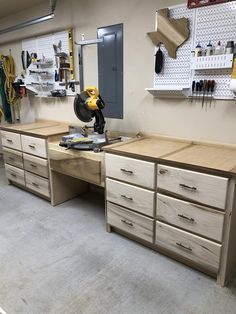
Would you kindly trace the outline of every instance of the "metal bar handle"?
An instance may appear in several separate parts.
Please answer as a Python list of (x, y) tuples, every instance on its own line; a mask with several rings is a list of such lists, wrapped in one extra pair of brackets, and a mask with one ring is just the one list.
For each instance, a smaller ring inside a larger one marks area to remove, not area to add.
[(38, 184), (34, 182), (32, 182), (32, 185), (38, 188), (39, 188), (39, 184)]
[(30, 166), (34, 168), (38, 168), (37, 167), (36, 165), (31, 163)]
[(197, 188), (193, 186), (189, 186), (184, 184), (179, 184), (179, 186), (185, 189), (187, 189), (195, 192), (196, 190), (197, 192)]
[(190, 247), (188, 247), (184, 245), (180, 242), (176, 242), (176, 245), (189, 251), (192, 251), (192, 248)]
[(14, 142), (10, 139), (5, 139), (8, 141), (6, 142), (12, 143)]
[(196, 219), (190, 218), (182, 214), (178, 214), (179, 217), (184, 219), (190, 222), (194, 222), (195, 220)]
[(133, 174), (133, 171), (122, 168), (120, 170), (125, 173), (128, 174)]
[(125, 195), (121, 194), (120, 196), (125, 199), (132, 201), (133, 201), (133, 198), (131, 197), (129, 197)]
[(28, 146), (33, 149), (35, 149), (35, 145), (29, 144)]
[(133, 223), (127, 221), (123, 219), (121, 219), (121, 223), (122, 222), (127, 225), (133, 227)]
[(12, 178), (13, 177), (17, 177), (17, 175), (13, 173), (11, 173)]
[(160, 174), (164, 174), (168, 173), (168, 170), (166, 169), (160, 169), (159, 172)]

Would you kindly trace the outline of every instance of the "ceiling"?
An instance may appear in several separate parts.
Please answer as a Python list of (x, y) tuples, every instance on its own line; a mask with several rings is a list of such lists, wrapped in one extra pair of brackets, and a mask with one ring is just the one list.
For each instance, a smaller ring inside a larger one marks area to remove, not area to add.
[(29, 8), (34, 7), (42, 3), (44, 3), (48, 2), (48, 6), (50, 9), (50, 1), (48, 0), (7, 0), (9, 1), (4, 0), (0, 0), (0, 19), (16, 13), (20, 11), (24, 11), (24, 10)]

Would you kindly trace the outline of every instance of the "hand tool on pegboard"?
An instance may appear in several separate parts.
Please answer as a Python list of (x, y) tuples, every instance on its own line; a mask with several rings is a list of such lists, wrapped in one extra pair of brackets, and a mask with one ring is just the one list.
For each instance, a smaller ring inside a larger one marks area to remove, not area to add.
[(205, 80), (203, 82), (203, 90), (202, 105), (202, 109), (204, 107), (205, 95), (207, 90), (208, 82), (209, 81)]
[(195, 92), (196, 82), (195, 79), (192, 83), (192, 89), (191, 100), (191, 104), (193, 101), (194, 94)]
[(211, 106), (212, 101), (213, 97), (213, 94), (215, 90), (216, 84), (215, 80), (212, 80), (211, 83), (210, 91), (211, 93), (210, 108)]

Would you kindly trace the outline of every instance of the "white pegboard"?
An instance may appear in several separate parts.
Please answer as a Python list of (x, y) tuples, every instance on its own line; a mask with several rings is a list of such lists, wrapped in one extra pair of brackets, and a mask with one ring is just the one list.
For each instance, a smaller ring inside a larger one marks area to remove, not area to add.
[[(60, 40), (62, 43), (62, 51), (69, 55), (69, 48), (68, 31), (63, 31), (36, 37), (23, 40), (22, 43), (22, 50), (28, 51), (30, 55), (33, 53), (37, 53), (38, 59), (47, 59), (52, 60), (52, 64), (46, 65), (39, 69), (38, 70), (44, 70), (48, 72), (48, 75), (29, 74), (29, 70), (37, 71), (37, 68), (35, 65), (31, 64), (27, 71), (25, 80), (25, 84), (36, 83), (48, 83), (53, 85), (45, 86), (36, 86), (31, 90), (35, 90), (40, 97), (46, 97), (50, 94), (50, 90), (55, 89), (65, 89), (65, 87), (59, 86), (59, 82), (55, 82), (54, 78), (56, 68), (55, 53), (53, 48), (53, 44), (59, 45), (58, 44)], [(67, 95), (73, 94), (70, 89), (67, 90)]]
[(214, 95), (214, 98), (219, 99), (235, 99), (234, 94), (230, 91), (229, 87), (231, 79), (231, 69), (219, 69), (215, 70), (209, 69), (198, 71), (191, 70), (191, 53), (195, 48), (199, 41), (204, 48), (208, 43), (210, 39), (215, 46), (219, 39), (224, 46), (228, 40), (235, 40), (236, 28), (236, 2), (230, 2), (228, 3), (194, 9), (190, 10), (184, 5), (169, 8), (170, 17), (175, 19), (185, 17), (189, 19), (190, 35), (189, 39), (180, 47), (177, 50), (177, 58), (175, 59), (170, 58), (165, 47), (161, 46), (164, 56), (164, 64), (163, 71), (159, 74), (154, 74), (154, 88), (158, 89), (164, 86), (171, 86), (175, 85), (187, 87), (187, 86), (191, 87), (191, 82), (194, 80), (198, 81), (206, 79), (216, 81), (216, 87)]
[[(192, 40), (191, 36), (177, 51), (177, 58), (175, 59), (169, 57), (166, 49), (162, 44), (161, 48), (164, 58), (164, 64), (162, 72), (159, 74), (154, 74), (154, 87), (169, 86), (190, 86), (190, 62), (191, 54)], [(190, 10), (185, 6), (179, 6), (169, 10), (169, 14), (171, 18), (175, 18), (176, 19), (184, 17), (188, 18), (189, 22), (190, 32), (192, 32), (194, 20), (194, 10)], [(156, 52), (156, 47), (155, 52)]]

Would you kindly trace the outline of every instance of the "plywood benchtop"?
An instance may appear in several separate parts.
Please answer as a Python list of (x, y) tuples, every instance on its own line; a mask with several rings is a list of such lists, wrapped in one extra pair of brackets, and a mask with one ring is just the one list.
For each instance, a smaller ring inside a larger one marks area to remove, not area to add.
[(41, 121), (36, 121), (31, 123), (6, 125), (2, 125), (1, 124), (0, 129), (5, 131), (19, 133), (24, 135), (35, 136), (33, 137), (47, 138), (55, 135), (64, 134), (68, 132), (68, 126), (67, 124), (54, 121), (40, 120)]
[(231, 174), (236, 174), (236, 147), (211, 144), (196, 143), (194, 142), (161, 137), (149, 137), (145, 136), (145, 137), (138, 138), (122, 143), (106, 146), (105, 151), (111, 153), (118, 154), (133, 158), (140, 158), (145, 160), (161, 162), (165, 164), (187, 166), (194, 168), (199, 167), (206, 170), (212, 170)]

